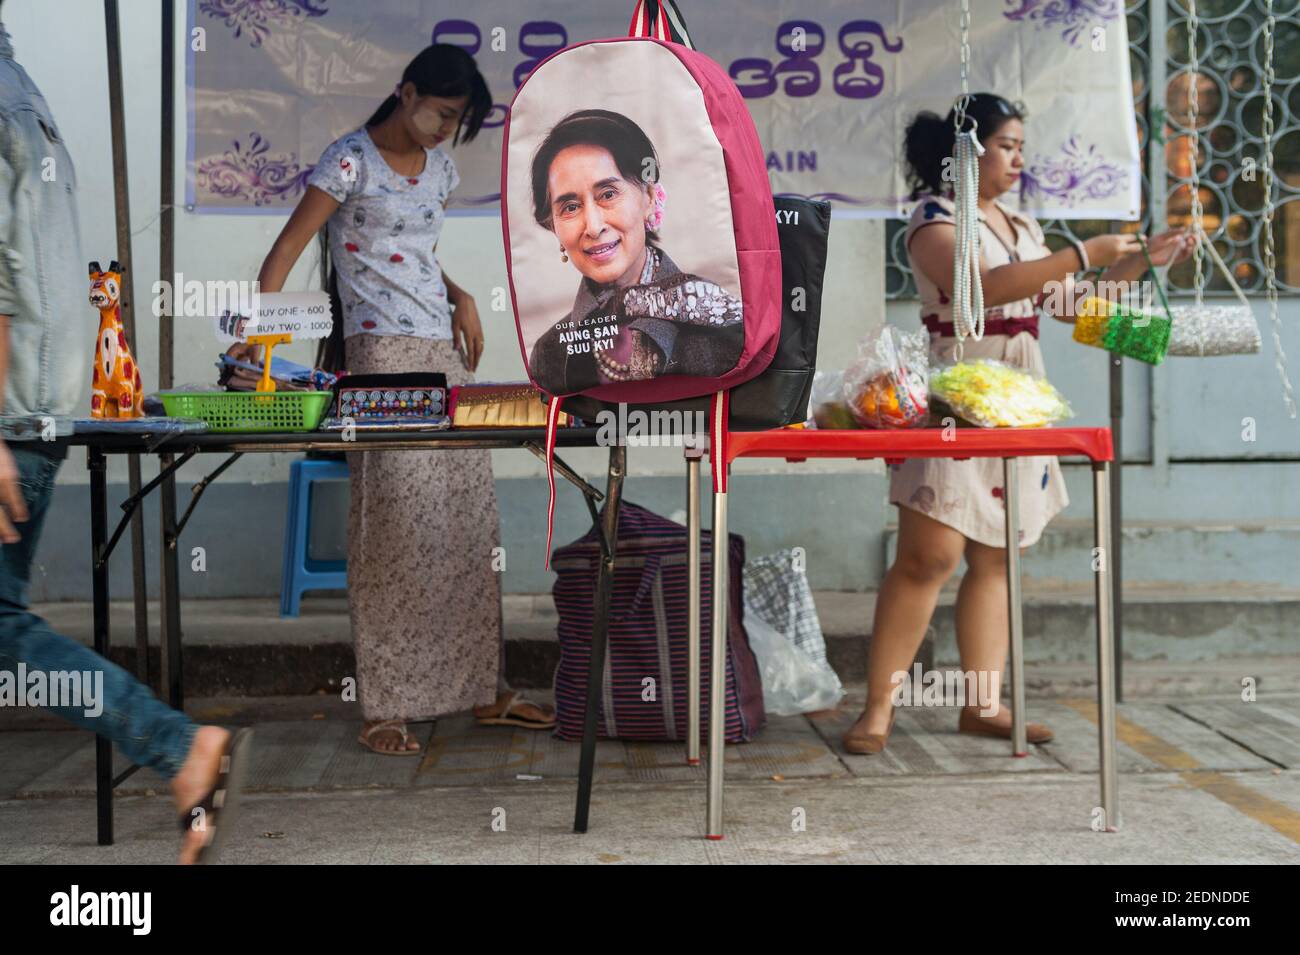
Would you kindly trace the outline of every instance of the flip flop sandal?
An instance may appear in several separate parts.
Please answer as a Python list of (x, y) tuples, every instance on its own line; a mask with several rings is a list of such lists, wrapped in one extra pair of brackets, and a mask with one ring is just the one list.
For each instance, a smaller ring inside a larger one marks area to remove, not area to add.
[[(373, 752), (381, 755), (398, 756), (419, 756), (423, 754), (423, 748), (412, 750), (406, 748), (409, 740), (409, 734), (407, 730), (405, 721), (400, 719), (380, 721), (362, 732), (358, 738), (358, 742)], [(376, 747), (370, 737), (378, 731), (394, 730), (400, 734), (402, 749), (383, 749)]]
[(218, 860), (227, 834), (233, 825), (248, 768), (253, 729), (244, 727), (232, 735), (221, 758), (216, 782), (204, 798), (179, 817), (179, 827), (183, 833), (188, 833), (195, 824), (194, 810), (203, 809), (201, 829), (207, 833), (194, 864), (206, 865), (213, 864)]
[(541, 710), (541, 706), (526, 699), (519, 692), (512, 692), (506, 705), (500, 713), (494, 716), (477, 718), (478, 723), (485, 726), (502, 725), (515, 726), (520, 728), (536, 730), (552, 729), (557, 721), (554, 715), (542, 720), (530, 719), (512, 711), (518, 706), (533, 706)]

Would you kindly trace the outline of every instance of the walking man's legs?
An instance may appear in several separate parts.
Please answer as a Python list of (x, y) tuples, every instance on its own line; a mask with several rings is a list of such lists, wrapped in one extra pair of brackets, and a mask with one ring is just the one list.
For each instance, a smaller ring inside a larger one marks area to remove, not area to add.
[[(26, 703), (43, 706), (77, 725), (112, 740), (128, 760), (154, 769), (169, 780), (178, 811), (183, 813), (203, 800), (217, 781), (230, 733), (216, 726), (200, 727), (180, 712), (165, 705), (129, 673), (74, 640), (53, 631), (43, 619), (27, 611), (30, 569), (61, 461), (36, 450), (0, 443), (0, 503), (17, 528), (0, 527), (4, 540), (0, 553), (0, 706), (16, 703), (20, 694)], [(192, 862), (211, 836), (206, 826), (187, 831), (180, 860)]]

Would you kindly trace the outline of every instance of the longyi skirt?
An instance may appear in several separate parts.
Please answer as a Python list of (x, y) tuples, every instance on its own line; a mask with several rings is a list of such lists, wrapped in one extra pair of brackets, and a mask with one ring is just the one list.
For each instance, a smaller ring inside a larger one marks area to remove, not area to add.
[[(366, 720), (431, 718), (494, 702), (498, 689), (502, 634), (500, 574), (498, 570), (499, 520), (490, 456), (487, 450), (440, 451), (393, 451), (349, 454), (351, 497), (348, 534), (349, 605), (363, 715)], [(347, 368), (357, 374), (430, 371), (446, 373), (449, 386), (473, 383), (452, 341), (400, 336), (357, 335), (346, 340)]]

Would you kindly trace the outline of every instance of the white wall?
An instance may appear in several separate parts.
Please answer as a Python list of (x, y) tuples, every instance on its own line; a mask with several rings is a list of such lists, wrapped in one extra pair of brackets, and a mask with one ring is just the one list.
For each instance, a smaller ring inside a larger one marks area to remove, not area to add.
[[(65, 136), (77, 169), (85, 259), (111, 260), (116, 254), (110, 129), (102, 1), (95, 0), (5, 0), (2, 11), (17, 57), (44, 93)], [(147, 390), (157, 387), (158, 347), (157, 322), (150, 310), (150, 287), (158, 277), (160, 5), (146, 0), (121, 0), (124, 83), (135, 292), (136, 350)], [(834, 220), (820, 346), (823, 367), (843, 367), (852, 355), (854, 343), (867, 328), (884, 320), (883, 229), (879, 221), (838, 219)], [(476, 297), (484, 318), (487, 346), (479, 374), (482, 380), (518, 380), (524, 378), (511, 312), (490, 312), (493, 290), (506, 284), (499, 218), (448, 218), (438, 250), (445, 270)], [(178, 205), (175, 217), (175, 264), (186, 279), (253, 279), (286, 216), (195, 215)], [(213, 381), (219, 347), (206, 320), (176, 319), (176, 384)], [(175, 173), (177, 201), (183, 203), (186, 154), (185, 68), (188, 4), (177, 2)], [(245, 455), (222, 481), (284, 481), (289, 455)], [(635, 473), (680, 473), (680, 456), (669, 449), (636, 450)], [(495, 452), (497, 476), (541, 476), (543, 467), (529, 454)], [(292, 274), (286, 290), (315, 288), (315, 251), (309, 249)], [(565, 458), (587, 474), (599, 474), (604, 454), (593, 450), (567, 453)], [(60, 476), (65, 483), (86, 481), (81, 454), (75, 454)], [(286, 357), (310, 362), (313, 347), (307, 342), (282, 348)], [(782, 470), (784, 465), (747, 461), (739, 470)], [(852, 463), (801, 464), (801, 469), (837, 470)], [(112, 459), (112, 480), (125, 480), (124, 460)], [(207, 469), (190, 464), (181, 479), (191, 480)], [(89, 367), (83, 405), (89, 406)], [(80, 273), (68, 281), (85, 282)]]

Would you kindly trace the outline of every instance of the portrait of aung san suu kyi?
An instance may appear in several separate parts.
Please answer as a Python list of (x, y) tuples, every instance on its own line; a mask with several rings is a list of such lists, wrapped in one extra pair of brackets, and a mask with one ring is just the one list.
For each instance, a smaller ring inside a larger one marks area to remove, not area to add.
[[(570, 113), (553, 127), (534, 155), (531, 166), (532, 209), (536, 223), (557, 237), (556, 254), (579, 273), (573, 308), (534, 342), (529, 363), (535, 381), (557, 393), (570, 393), (597, 386), (649, 379), (669, 374), (710, 377), (723, 375), (736, 365), (744, 343), (741, 299), (715, 282), (679, 268), (659, 241), (668, 198), (660, 181), (659, 155), (640, 126), (620, 113), (593, 109)], [(690, 216), (690, 209), (679, 209), (673, 215)]]

